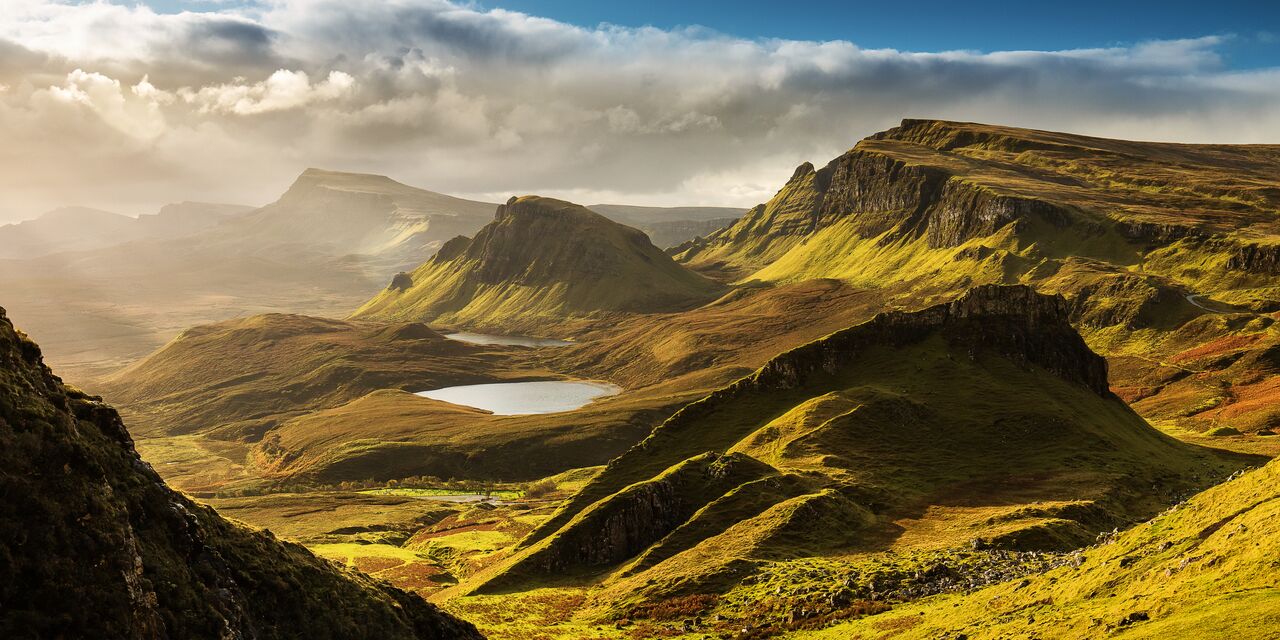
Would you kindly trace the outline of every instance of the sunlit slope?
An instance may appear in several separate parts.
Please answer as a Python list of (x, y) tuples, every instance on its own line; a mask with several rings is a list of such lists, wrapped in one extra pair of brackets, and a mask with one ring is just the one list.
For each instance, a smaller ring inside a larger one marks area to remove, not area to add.
[(1274, 299), (1275, 277), (1280, 274), (1277, 205), (1280, 200), (1280, 147), (1269, 145), (1187, 145), (1132, 142), (969, 123), (907, 120), (899, 127), (872, 136), (818, 170), (804, 164), (772, 201), (753, 210), (735, 225), (685, 248), (678, 258), (694, 267), (723, 263), (767, 281), (837, 276), (871, 283), (933, 276), (948, 284), (963, 276), (976, 283), (1039, 277), (1067, 257), (1086, 258), (1163, 275), (1202, 293), (1220, 293), (1231, 301), (1259, 303)]
[(397, 389), (416, 391), (454, 384), (490, 382), (501, 377), (481, 354), (490, 351), (447, 339), (420, 323), (377, 325), (285, 314), (268, 314), (190, 328), (149, 357), (106, 380), (99, 388), (113, 401), (127, 406), (129, 419), (136, 420), (145, 435), (174, 435), (217, 431), (226, 437), (255, 439), (292, 416), (343, 404), (376, 390)]
[(687, 308), (713, 299), (722, 287), (680, 266), (652, 244), (642, 232), (611, 221), (580, 206), (547, 198), (528, 196), (513, 199), (499, 209), (496, 218), (472, 239), (454, 238), (436, 256), (405, 276), (398, 276), (392, 284), (355, 313), (356, 318), (406, 319), (495, 328), (533, 327), (550, 322), (616, 312), (653, 312)]
[(871, 136), (820, 169), (803, 164), (773, 200), (752, 210), (734, 226), (682, 247), (676, 259), (695, 269), (763, 283), (793, 283), (818, 278), (836, 278), (853, 287), (886, 292), (886, 304), (910, 309), (952, 299), (976, 284), (1021, 283), (1070, 299), (1072, 321), (1092, 347), (1115, 363), (1113, 383), (1146, 416), (1172, 428), (1200, 432), (1220, 428), (1263, 433), (1280, 429), (1274, 353), (1280, 344), (1275, 314), (1280, 307), (1280, 182), (1280, 147), (1269, 145), (1188, 145), (1134, 142), (969, 123), (907, 120), (899, 127)]
[(615, 460), (556, 515), (522, 542), (523, 550), (476, 585), (485, 592), (603, 573), (623, 592), (654, 597), (727, 588), (758, 559), (892, 549), (901, 531), (893, 522), (904, 517), (921, 518), (931, 506), (1009, 507), (1006, 516), (972, 526), (966, 535), (985, 546), (1021, 549), (1069, 548), (1089, 540), (1100, 530), (1146, 517), (1230, 464), (1213, 452), (1184, 445), (1151, 428), (1107, 389), (1106, 363), (1089, 349), (1070, 325), (1066, 302), (1020, 287), (982, 287), (956, 301), (912, 313), (889, 313), (776, 357), (753, 374), (682, 409), (637, 446)]
[(1156, 518), (1089, 550), (1076, 562), (1043, 575), (982, 590), (968, 595), (937, 598), (895, 608), (892, 612), (804, 636), (818, 638), (882, 637), (885, 629), (895, 629), (894, 638), (969, 638), (973, 640), (1018, 637), (1061, 638), (1115, 637), (1201, 640), (1211, 638), (1270, 639), (1280, 627), (1280, 586), (1275, 559), (1280, 552), (1280, 463), (1275, 462), (1208, 490)]
[(265, 638), (323, 637), (425, 639), (479, 638), (474, 628), (443, 613), (415, 596), (320, 560), (298, 545), (281, 543), (268, 533), (249, 530), (169, 489), (134, 450), (131, 438), (115, 409), (64, 384), (43, 365), (38, 346), (16, 330), (0, 310), (0, 469), (0, 490), (6, 498), (0, 505), (0, 594), (4, 604), (0, 633), (3, 637), (220, 638), (250, 637)]

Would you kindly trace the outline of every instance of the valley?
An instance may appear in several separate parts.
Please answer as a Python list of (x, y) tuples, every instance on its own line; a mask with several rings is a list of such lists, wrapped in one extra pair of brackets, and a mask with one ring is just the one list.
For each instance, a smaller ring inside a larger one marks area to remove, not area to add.
[[(216, 512), (425, 598), (492, 638), (915, 637), (1176, 637), (1190, 622), (1219, 624), (1233, 613), (1276, 625), (1275, 586), (1262, 559), (1277, 538), (1266, 520), (1280, 435), (1280, 146), (1143, 143), (971, 123), (906, 119), (821, 166), (803, 163), (770, 201), (748, 210), (590, 205), (525, 194), (495, 206), (417, 189), (379, 176), (307, 170), (277, 202), (259, 209), (229, 209), (215, 226), (70, 252), (4, 258), (0, 289), (35, 340), (58, 345), (51, 363), (77, 393), (117, 407), (142, 458), (172, 487)], [(1213, 611), (1186, 593), (1213, 593)]]

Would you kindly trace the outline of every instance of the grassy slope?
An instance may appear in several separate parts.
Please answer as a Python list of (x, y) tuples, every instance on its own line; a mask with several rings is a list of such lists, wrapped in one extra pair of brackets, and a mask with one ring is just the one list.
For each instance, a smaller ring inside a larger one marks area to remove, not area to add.
[(1094, 348), (1117, 361), (1115, 382), (1146, 416), (1174, 430), (1202, 431), (1225, 425), (1248, 432), (1280, 427), (1280, 415), (1270, 409), (1277, 396), (1268, 353), (1279, 344), (1273, 317), (1259, 312), (1274, 304), (1280, 281), (1276, 252), (1280, 190), (1274, 177), (1280, 154), (1275, 146), (1180, 145), (1140, 143), (965, 123), (906, 121), (903, 126), (869, 138), (819, 171), (804, 166), (772, 201), (750, 212), (735, 226), (687, 248), (679, 257), (692, 266), (736, 273), (743, 279), (788, 283), (814, 278), (838, 278), (856, 287), (898, 289), (894, 303), (915, 307), (956, 296), (974, 284), (1022, 282), (1076, 299), (1076, 323)]
[(411, 323), (388, 325), (366, 324), (294, 315), (270, 314), (190, 328), (147, 359), (119, 373), (98, 387), (109, 399), (124, 404), (144, 435), (177, 435), (217, 431), (226, 437), (254, 440), (289, 417), (346, 403), (373, 391), (394, 388), (416, 391), (454, 384), (492, 382), (503, 378), (502, 365), (505, 352), (501, 348), (479, 347), (447, 339), (423, 325)]
[(1276, 556), (1280, 542), (1280, 497), (1277, 493), (1280, 464), (1274, 463), (1209, 490), (1143, 524), (1085, 552), (1077, 563), (1019, 582), (1007, 583), (968, 595), (943, 597), (899, 607), (888, 613), (802, 637), (825, 638), (918, 638), (967, 637), (971, 639), (1021, 637), (1060, 638), (1115, 636), (1125, 638), (1269, 638), (1280, 625), (1280, 586), (1276, 580)]
[[(747, 558), (847, 545), (875, 548), (891, 547), (896, 525), (879, 528), (865, 523), (866, 505), (871, 505), (883, 525), (902, 517), (920, 518), (930, 505), (990, 506), (1064, 500), (1096, 502), (1092, 517), (1050, 516), (1050, 522), (1030, 517), (1021, 532), (1004, 529), (998, 544), (1055, 546), (1081, 539), (1082, 529), (1139, 518), (1229, 463), (1160, 435), (1112, 396), (1088, 390), (1034, 366), (1015, 365), (971, 342), (959, 319), (943, 338), (926, 338), (905, 330), (900, 344), (880, 335), (889, 319), (841, 333), (778, 358), (760, 372), (681, 411), (636, 448), (615, 461), (522, 545), (526, 547), (485, 587), (505, 589), (537, 582), (549, 567), (603, 570), (617, 563), (577, 558), (578, 549), (592, 549), (601, 542), (578, 539), (593, 530), (643, 548), (674, 531), (670, 526), (649, 532), (643, 525), (619, 535), (594, 521), (627, 522), (631, 494), (665, 496), (673, 491), (665, 477), (702, 452), (735, 452), (770, 464), (778, 473), (797, 474), (786, 491), (770, 490), (706, 522), (682, 514), (672, 522), (701, 529), (684, 548), (663, 553), (670, 559), (631, 579), (618, 592), (668, 595), (715, 588), (721, 568)], [(787, 513), (847, 510), (851, 519), (815, 529)], [(789, 370), (805, 370), (796, 358), (821, 358), (825, 370), (790, 378)], [(667, 505), (679, 512), (682, 493), (676, 489), (673, 498), (645, 498), (662, 515)], [(862, 532), (843, 542), (822, 539), (822, 532), (849, 527)], [(993, 537), (994, 529), (976, 525), (966, 533), (971, 538)], [(1080, 358), (1096, 358), (1074, 336)], [(814, 500), (846, 506), (800, 508)], [(778, 499), (800, 499), (792, 508)], [(987, 322), (1004, 326), (997, 315)]]
[(406, 288), (389, 287), (357, 311), (354, 318), (411, 319), (481, 327), (526, 328), (599, 313), (661, 311), (691, 306), (714, 298), (720, 287), (678, 265), (649, 242), (642, 232), (613, 222), (576, 204), (528, 195), (509, 202), (500, 209), (497, 218), (469, 241), (455, 240), (458, 244), (411, 272), (412, 285)]

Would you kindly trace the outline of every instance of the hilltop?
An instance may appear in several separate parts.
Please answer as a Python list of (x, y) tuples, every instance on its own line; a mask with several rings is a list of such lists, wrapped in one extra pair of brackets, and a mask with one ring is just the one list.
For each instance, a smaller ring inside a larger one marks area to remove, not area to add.
[(417, 597), (319, 559), (299, 546), (278, 541), (268, 532), (249, 530), (169, 489), (148, 465), (140, 460), (124, 425), (112, 407), (65, 385), (43, 365), (39, 348), (14, 327), (0, 309), (0, 468), (0, 489), (6, 497), (0, 509), (0, 597), (5, 607), (0, 629), (7, 637), (255, 637), (259, 638), (326, 637), (428, 639), (481, 638), (475, 628), (440, 611)]
[(548, 198), (527, 196), (512, 199), (498, 209), (495, 219), (471, 239), (460, 237), (450, 241), (431, 259), (393, 284), (354, 313), (355, 318), (408, 319), (459, 325), (502, 328), (535, 327), (572, 318), (614, 312), (649, 312), (678, 310), (709, 301), (722, 291), (720, 286), (680, 266), (653, 245), (642, 232), (614, 222), (579, 205)]
[(1069, 323), (1069, 308), (1062, 298), (1040, 295), (1025, 287), (978, 287), (956, 301), (915, 312), (891, 312), (775, 357), (752, 374), (681, 409), (636, 446), (618, 458), (521, 543), (522, 550), (472, 586), (482, 591), (509, 590), (579, 578), (604, 581), (610, 605), (723, 590), (749, 575), (757, 561), (817, 555), (893, 550), (914, 537), (906, 526), (952, 529), (953, 544), (1016, 550), (1070, 549), (1092, 539), (1098, 531), (1145, 518), (1234, 463), (1214, 452), (1185, 445), (1151, 428), (1108, 389), (1105, 360), (1090, 351)]

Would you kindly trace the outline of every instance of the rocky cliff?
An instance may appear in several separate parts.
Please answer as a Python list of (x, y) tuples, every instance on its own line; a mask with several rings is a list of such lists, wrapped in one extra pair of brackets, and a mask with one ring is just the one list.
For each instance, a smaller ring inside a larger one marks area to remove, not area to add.
[(120, 416), (102, 401), (65, 386), (43, 365), (39, 348), (15, 329), (0, 310), (0, 496), (0, 635), (11, 638), (104, 637), (116, 638), (385, 638), (422, 639), (479, 638), (475, 629), (411, 595), (323, 561), (299, 546), (278, 541), (268, 532), (251, 531), (174, 492), (138, 456)]

